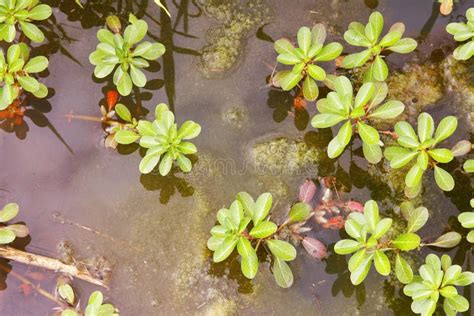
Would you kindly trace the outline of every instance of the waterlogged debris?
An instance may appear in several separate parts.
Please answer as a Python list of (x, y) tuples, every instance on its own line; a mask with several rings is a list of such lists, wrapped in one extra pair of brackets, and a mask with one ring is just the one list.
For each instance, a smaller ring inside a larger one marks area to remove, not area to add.
[(310, 203), (313, 199), (316, 193), (317, 188), (313, 181), (310, 179), (306, 179), (302, 186), (300, 187), (299, 196), (299, 200), (302, 202), (306, 203)]
[(470, 141), (466, 140), (461, 140), (453, 146), (451, 150), (453, 154), (454, 157), (464, 156), (470, 152), (472, 148), (472, 145)]
[(326, 257), (327, 256), (327, 252), (326, 247), (322, 242), (316, 239), (310, 237), (306, 237), (302, 239), (302, 244), (305, 250), (315, 259), (322, 259)]

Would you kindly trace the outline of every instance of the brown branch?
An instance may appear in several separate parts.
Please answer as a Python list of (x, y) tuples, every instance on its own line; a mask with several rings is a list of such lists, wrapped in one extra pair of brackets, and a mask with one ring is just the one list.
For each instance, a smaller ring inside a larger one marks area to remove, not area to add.
[(0, 246), (0, 257), (25, 264), (59, 272), (71, 275), (71, 276), (108, 289), (108, 284), (104, 281), (93, 277), (85, 267), (81, 266), (68, 265), (60, 261), (60, 260), (26, 252), (7, 246)]

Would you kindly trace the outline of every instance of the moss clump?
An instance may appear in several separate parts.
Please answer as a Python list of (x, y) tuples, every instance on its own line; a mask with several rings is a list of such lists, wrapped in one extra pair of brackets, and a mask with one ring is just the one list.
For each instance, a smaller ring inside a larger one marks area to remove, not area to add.
[(270, 9), (263, 0), (244, 1), (226, 0), (199, 0), (200, 3), (206, 13), (220, 22), (220, 25), (210, 28), (207, 35), (208, 41), (208, 45), (203, 48), (199, 66), (200, 69), (206, 77), (214, 77), (222, 75), (234, 66), (245, 45), (249, 33), (270, 22), (271, 16)]
[(249, 117), (248, 109), (246, 107), (238, 105), (234, 105), (223, 109), (222, 118), (225, 123), (230, 126), (239, 129), (243, 127), (247, 122)]
[[(405, 111), (405, 116), (418, 113), (423, 111), (430, 105), (432, 105), (438, 101), (443, 97), (444, 90), (443, 81), (437, 65), (431, 64), (418, 65), (416, 64), (409, 64), (404, 67), (403, 72), (392, 74), (388, 80), (389, 94), (389, 98), (398, 100), (404, 103), (408, 107)], [(404, 119), (403, 114), (398, 119)]]
[(315, 168), (317, 164), (325, 153), (322, 149), (310, 146), (302, 140), (293, 140), (283, 137), (279, 137), (268, 140), (256, 142), (251, 148), (249, 156), (251, 163), (253, 163), (258, 172), (274, 174), (292, 174), (310, 170)]

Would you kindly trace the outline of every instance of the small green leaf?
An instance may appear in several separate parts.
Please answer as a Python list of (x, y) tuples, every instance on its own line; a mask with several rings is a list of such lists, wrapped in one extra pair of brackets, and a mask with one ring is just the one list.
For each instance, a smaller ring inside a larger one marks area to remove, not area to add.
[(28, 61), (28, 63), (24, 66), (23, 70), (29, 73), (38, 73), (43, 71), (47, 68), (49, 63), (47, 58), (43, 56), (37, 56)]
[(163, 44), (159, 43), (153, 43), (151, 47), (145, 52), (140, 55), (142, 57), (148, 60), (155, 60), (162, 56), (165, 52), (165, 47)]
[(403, 103), (399, 101), (397, 101), (391, 100), (393, 101), (389, 101), (382, 105), (370, 114), (369, 117), (372, 117), (382, 119), (391, 119), (395, 118), (401, 114), (404, 111), (405, 107)]
[(372, 237), (376, 239), (377, 240), (383, 236), (390, 228), (392, 225), (393, 220), (389, 218), (385, 218), (381, 220), (380, 220), (375, 227), (372, 233)]
[(0, 230), (0, 244), (7, 244), (12, 242), (15, 240), (16, 236), (14, 232), (3, 227), (1, 227)]
[(288, 214), (288, 218), (290, 223), (299, 222), (306, 220), (310, 215), (312, 209), (310, 205), (306, 203), (300, 202), (298, 202), (292, 206)]
[(33, 92), (32, 93), (36, 92), (39, 88), (39, 83), (35, 78), (27, 76), (17, 76), (16, 78), (22, 87), (24, 89), (29, 92)]
[(269, 221), (262, 221), (264, 222), (260, 222), (257, 226), (256, 224), (248, 234), (254, 238), (258, 238), (258, 239), (262, 238), (266, 238), (270, 236), (276, 232), (278, 228), (273, 222)]
[(391, 268), (389, 260), (386, 254), (381, 251), (375, 251), (374, 262), (375, 267), (378, 273), (382, 275), (386, 276), (390, 274)]
[(318, 114), (313, 117), (311, 121), (311, 125), (315, 128), (327, 128), (333, 126), (346, 119), (345, 117), (340, 115), (334, 114)]
[(213, 261), (217, 263), (220, 262), (224, 261), (232, 253), (236, 246), (239, 240), (235, 237), (237, 236), (228, 236), (230, 237), (225, 238), (221, 245), (217, 248), (213, 255)]
[(345, 41), (351, 45), (356, 46), (370, 47), (372, 45), (368, 38), (366, 37), (364, 27), (361, 23), (357, 22), (351, 22), (349, 25), (348, 30), (344, 33), (344, 37)]
[(406, 186), (412, 188), (418, 186), (421, 182), (421, 181), (423, 174), (423, 170), (418, 164), (414, 164), (410, 169), (406, 175), (405, 180), (405, 182)]
[(372, 200), (370, 200), (365, 203), (364, 208), (364, 216), (366, 220), (369, 233), (374, 232), (373, 231), (375, 227), (379, 222), (379, 210), (378, 206), (376, 202)]
[(52, 10), (50, 6), (45, 4), (41, 4), (32, 8), (28, 13), (28, 18), (32, 20), (44, 20), (50, 17), (52, 13)]
[(464, 212), (458, 215), (458, 219), (462, 226), (466, 228), (474, 228), (474, 212)]
[(453, 190), (455, 184), (453, 178), (448, 172), (441, 168), (435, 165), (434, 168), (434, 172), (435, 180), (438, 186), (444, 191), (449, 191)]
[(142, 174), (147, 174), (151, 172), (156, 166), (158, 163), (160, 159), (160, 154), (149, 154), (151, 155), (146, 155), (141, 161), (139, 165), (139, 169)]
[(266, 244), (274, 256), (284, 261), (291, 261), (295, 259), (296, 257), (296, 249), (289, 243), (281, 240), (271, 239), (266, 241)]
[(180, 139), (185, 139), (187, 140), (192, 139), (196, 137), (200, 134), (201, 130), (201, 126), (193, 121), (185, 121), (178, 131), (177, 136)]
[(358, 251), (353, 255), (351, 257), (348, 262), (348, 268), (350, 272), (354, 272), (360, 265), (364, 260), (366, 257), (366, 249), (364, 248)]
[(303, 83), (303, 94), (304, 98), (310, 101), (313, 101), (317, 99), (319, 92), (319, 91), (318, 87), (316, 83), (310, 76), (306, 76), (306, 77)]
[(363, 143), (363, 152), (364, 156), (369, 163), (376, 164), (380, 162), (382, 158), (382, 151), (381, 147), (377, 144), (370, 145), (364, 142)]
[(351, 273), (350, 278), (352, 284), (354, 285), (358, 285), (364, 281), (370, 270), (371, 264), (373, 257), (373, 255), (366, 255), (365, 259), (361, 262), (357, 269), (356, 269)]
[(119, 130), (115, 135), (114, 137), (115, 141), (119, 143), (120, 144), (127, 145), (136, 142), (139, 138), (140, 140), (140, 135), (136, 134), (134, 131), (128, 130)]
[(398, 253), (396, 257), (395, 268), (395, 272), (398, 280), (403, 284), (408, 284), (412, 281), (413, 277), (413, 272), (410, 266), (406, 261), (404, 258), (402, 258)]
[(16, 217), (19, 211), (19, 207), (18, 204), (14, 203), (10, 203), (6, 205), (5, 205), (1, 211), (0, 212), (0, 223), (4, 223), (9, 221)]
[(373, 69), (373, 74), (374, 78), (378, 81), (384, 81), (387, 79), (388, 75), (388, 66), (380, 55), (378, 55), (375, 59), (372, 65)]
[(470, 41), (466, 43), (459, 46), (455, 49), (453, 53), (453, 57), (457, 60), (467, 60), (471, 58), (474, 54), (474, 41)]
[(375, 43), (378, 39), (383, 29), (384, 21), (382, 14), (379, 12), (375, 11), (370, 15), (368, 24), (366, 25), (365, 30), (365, 34), (368, 39), (373, 43)]
[(424, 207), (419, 207), (410, 212), (408, 219), (407, 227), (407, 231), (408, 233), (412, 233), (416, 232), (423, 227), (426, 223), (429, 217), (429, 213), (427, 209)]
[(131, 79), (134, 85), (138, 87), (144, 87), (146, 84), (147, 80), (145, 74), (140, 70), (136, 67), (132, 65), (130, 65), (130, 71)]
[(276, 282), (280, 287), (285, 288), (290, 288), (293, 283), (293, 275), (291, 270), (288, 264), (284, 261), (275, 256), (273, 259), (273, 262), (272, 269)]
[[(120, 71), (118, 76), (117, 74), (117, 81), (116, 83), (118, 91), (122, 96), (127, 96), (131, 93), (132, 87), (132, 81), (130, 76), (127, 72), (121, 71)], [(121, 70), (120, 66), (117, 70)]]
[(428, 154), (435, 160), (440, 163), (447, 163), (453, 160), (454, 158), (454, 156), (451, 150), (443, 148), (438, 148), (440, 149), (433, 149), (428, 151)]
[(338, 254), (342, 255), (349, 254), (355, 252), (364, 246), (359, 242), (354, 240), (346, 239), (344, 239), (337, 242), (334, 247), (334, 251)]
[(313, 45), (322, 44), (320, 45), (324, 44), (327, 35), (325, 26), (321, 23), (317, 23), (319, 24), (314, 25), (311, 31), (312, 35), (312, 41)]
[(127, 122), (132, 122), (132, 116), (128, 108), (124, 105), (120, 103), (118, 103), (114, 108), (116, 113), (118, 116), (118, 117)]
[(413, 139), (413, 140), (418, 142), (418, 137), (415, 132), (413, 128), (408, 122), (402, 121), (397, 123), (396, 123), (394, 128), (396, 133), (399, 137), (403, 137), (404, 136)]
[(241, 264), (241, 269), (245, 277), (249, 279), (253, 279), (258, 271), (258, 258), (254, 248), (252, 246), (248, 240), (243, 237), (240, 237), (237, 245), (237, 249), (239, 253), (242, 257)]
[(302, 50), (305, 55), (307, 55), (311, 46), (312, 42), (312, 35), (310, 29), (307, 27), (302, 27), (298, 30), (297, 37), (298, 45)]
[(279, 54), (285, 54), (294, 55), (294, 52), (295, 48), (291, 42), (287, 39), (283, 38), (276, 41), (275, 41), (274, 45), (275, 51)]
[[(340, 142), (338, 137), (337, 136), (333, 138), (328, 145), (327, 151), (328, 155), (329, 158), (333, 159), (339, 156), (344, 150), (346, 145), (345, 145)], [(342, 129), (340, 129), (339, 132), (340, 134)]]
[(72, 288), (69, 284), (66, 283), (61, 285), (58, 288), (58, 293), (62, 299), (64, 299), (68, 304), (73, 305), (75, 300), (75, 297), (74, 292)]
[(417, 46), (417, 42), (413, 39), (409, 38), (404, 38), (402, 39), (401, 39), (391, 46), (387, 48), (387, 49), (397, 53), (406, 54), (411, 52), (415, 50)]
[(314, 79), (320, 81), (324, 81), (326, 78), (326, 73), (323, 68), (313, 64), (309, 64), (311, 65), (308, 65), (307, 70), (308, 74)]
[(41, 43), (44, 39), (45, 37), (43, 32), (35, 25), (31, 23), (27, 22), (20, 21), (21, 28), (26, 37), (27, 37), (36, 43)]
[(342, 52), (343, 51), (343, 47), (340, 43), (334, 42), (323, 47), (323, 48), (320, 53), (316, 56), (315, 60), (318, 61), (329, 61), (333, 60), (339, 56)]
[(373, 96), (375, 92), (375, 84), (373, 83), (364, 83), (360, 88), (355, 98), (354, 107), (355, 108), (361, 107), (365, 106), (368, 102)]
[(241, 203), (245, 212), (248, 216), (253, 217), (253, 215), (255, 211), (255, 203), (252, 197), (246, 192), (239, 192), (237, 195), (236, 199)]
[(190, 172), (192, 168), (192, 163), (190, 159), (181, 154), (178, 154), (176, 158), (176, 162), (177, 162), (179, 168), (184, 172)]
[(457, 279), (453, 281), (453, 285), (458, 286), (467, 286), (473, 283), (474, 283), (474, 273), (469, 271), (465, 272), (463, 272), (459, 275)]
[(433, 137), (434, 129), (434, 122), (432, 117), (428, 113), (424, 112), (418, 116), (418, 134), (419, 138), (422, 143), (426, 140), (427, 140)]
[(460, 240), (461, 241), (462, 237), (459, 233), (455, 232), (449, 232), (444, 234), (437, 238), (434, 242), (427, 244), (429, 246), (433, 246), (443, 248), (450, 248), (454, 247), (459, 244)]
[(421, 240), (419, 236), (413, 233), (403, 233), (405, 234), (400, 234), (396, 239), (392, 241), (392, 245), (397, 248), (403, 251), (408, 251), (416, 249), (420, 244)]
[(363, 51), (358, 53), (350, 54), (346, 56), (342, 59), (341, 67), (343, 68), (350, 69), (360, 67), (364, 65), (369, 59), (371, 56), (371, 50), (365, 50)]
[(288, 91), (295, 87), (301, 80), (303, 77), (304, 76), (300, 73), (295, 73), (291, 71), (292, 72), (287, 73), (280, 81), (281, 87), (283, 90)]
[(396, 169), (401, 168), (406, 165), (411, 161), (418, 155), (418, 151), (410, 151), (406, 153), (396, 154), (390, 157), (390, 167)]
[(253, 213), (253, 219), (254, 225), (256, 225), (268, 216), (269, 213), (272, 205), (272, 195), (269, 193), (262, 193), (257, 199)]
[(468, 310), (469, 308), (469, 302), (467, 299), (460, 295), (456, 295), (456, 296), (448, 298), (445, 299), (449, 302), (450, 307), (451, 306), (455, 308), (454, 309), (458, 312), (462, 313)]
[(159, 165), (159, 172), (161, 176), (166, 176), (170, 171), (172, 167), (173, 160), (172, 156), (168, 153), (166, 153), (163, 158)]
[(370, 145), (374, 145), (379, 143), (380, 139), (380, 136), (377, 130), (371, 126), (366, 124), (362, 123), (359, 121), (357, 124), (357, 130), (359, 134), (363, 141), (364, 142)]
[(458, 122), (456, 118), (453, 116), (447, 116), (442, 119), (439, 124), (436, 130), (434, 138), (435, 139), (435, 143), (438, 143), (446, 139), (452, 135), (455, 131), (457, 127)]

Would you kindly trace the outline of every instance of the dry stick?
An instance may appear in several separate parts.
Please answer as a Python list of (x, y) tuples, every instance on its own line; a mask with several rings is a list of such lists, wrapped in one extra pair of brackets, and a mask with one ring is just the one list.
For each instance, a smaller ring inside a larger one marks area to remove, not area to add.
[(82, 267), (82, 268), (71, 265), (64, 264), (60, 260), (43, 256), (22, 251), (11, 247), (5, 246), (0, 246), (0, 257), (22, 263), (28, 265), (30, 265), (47, 269), (63, 273), (68, 274), (74, 277), (96, 285), (101, 286), (107, 289), (109, 288), (106, 282), (95, 278), (90, 274), (86, 268)]
[(139, 248), (127, 242), (117, 240), (111, 236), (101, 232), (95, 230), (89, 227), (72, 221), (67, 219), (61, 214), (55, 214), (52, 218), (62, 224), (68, 224), (79, 228), (88, 231), (115, 243), (118, 243), (130, 248), (136, 251), (143, 252), (144, 252), (144, 248)]

